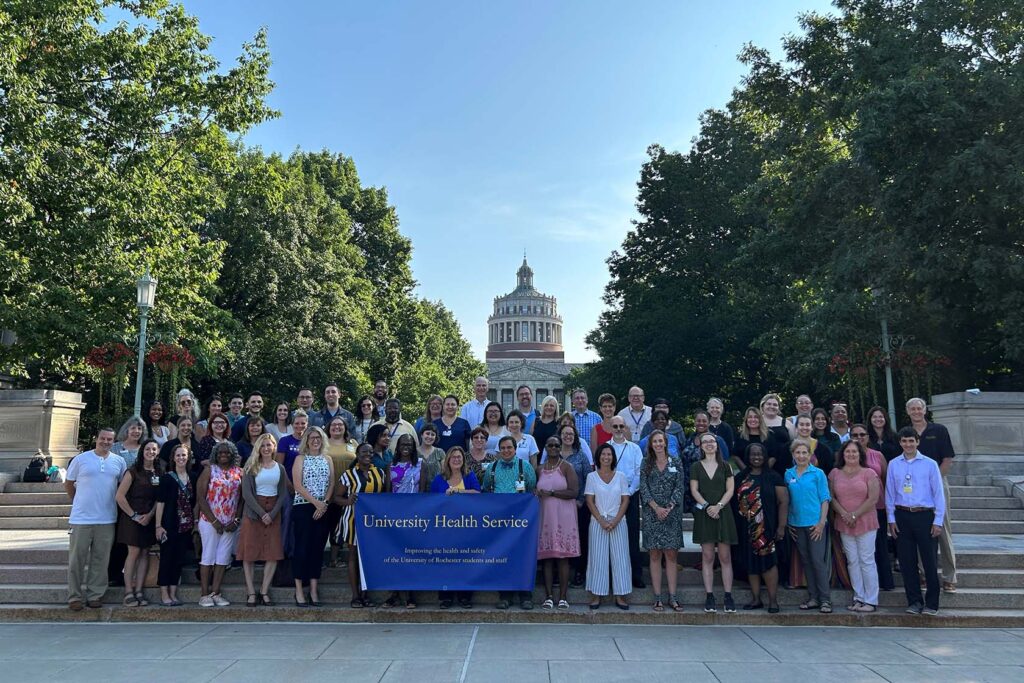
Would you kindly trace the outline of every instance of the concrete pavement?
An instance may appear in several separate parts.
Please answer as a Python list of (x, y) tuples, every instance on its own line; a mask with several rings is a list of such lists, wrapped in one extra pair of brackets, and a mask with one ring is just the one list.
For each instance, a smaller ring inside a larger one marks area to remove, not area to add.
[(23, 683), (35, 681), (100, 682), (151, 680), (188, 682), (343, 680), (347, 683), (389, 681), (513, 681), (517, 683), (585, 681), (589, 683), (682, 678), (690, 682), (727, 681), (767, 683), (771, 681), (887, 682), (1024, 681), (1024, 629), (960, 629), (488, 624), (300, 624), (276, 623), (0, 624), (0, 671), (3, 679)]

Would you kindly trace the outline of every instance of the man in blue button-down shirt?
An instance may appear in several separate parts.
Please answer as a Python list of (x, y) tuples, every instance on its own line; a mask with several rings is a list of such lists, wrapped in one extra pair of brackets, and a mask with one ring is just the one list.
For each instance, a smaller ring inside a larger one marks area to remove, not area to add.
[[(890, 535), (896, 540), (897, 554), (902, 572), (908, 604), (907, 613), (934, 615), (938, 613), (940, 589), (937, 567), (937, 552), (936, 539), (941, 533), (946, 510), (941, 473), (936, 462), (918, 452), (919, 438), (913, 427), (904, 427), (898, 434), (903, 453), (889, 464), (886, 480), (886, 511)], [(928, 591), (922, 601), (917, 559), (920, 554)]]

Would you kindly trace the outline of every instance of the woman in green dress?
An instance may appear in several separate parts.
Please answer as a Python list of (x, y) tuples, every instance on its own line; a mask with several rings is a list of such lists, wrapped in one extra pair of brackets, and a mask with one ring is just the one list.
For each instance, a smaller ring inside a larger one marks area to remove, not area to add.
[(702, 573), (706, 595), (704, 612), (715, 612), (717, 608), (713, 591), (714, 565), (716, 546), (721, 567), (724, 589), (724, 612), (736, 612), (731, 592), (733, 580), (731, 557), (731, 545), (738, 543), (734, 517), (729, 507), (729, 502), (734, 492), (734, 482), (731, 469), (725, 464), (714, 434), (706, 433), (701, 436), (700, 445), (702, 458), (691, 466), (690, 477), (690, 491), (695, 501), (694, 514), (693, 540), (702, 546)]
[(669, 605), (675, 611), (683, 610), (677, 598), (677, 550), (683, 546), (682, 519), (685, 484), (681, 462), (668, 454), (666, 433), (655, 429), (650, 435), (645, 456), (641, 467), (639, 492), (644, 509), (642, 524), (643, 542), (650, 555), (650, 569), (654, 593), (653, 611), (662, 612), (664, 608), (661, 591), (662, 561), (664, 556), (669, 594)]

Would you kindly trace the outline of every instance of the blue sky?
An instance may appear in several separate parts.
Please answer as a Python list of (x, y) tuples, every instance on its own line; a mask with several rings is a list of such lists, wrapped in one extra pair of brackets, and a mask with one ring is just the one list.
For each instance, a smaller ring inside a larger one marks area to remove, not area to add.
[(608, 276), (605, 260), (621, 243), (635, 216), (635, 186), (648, 144), (683, 150), (698, 130), (698, 116), (704, 109), (723, 106), (745, 72), (735, 57), (747, 41), (779, 52), (780, 38), (797, 31), (799, 12), (832, 10), (824, 0), (643, 1), (418, 1), (330, 2), (263, 0), (193, 0), (184, 3), (213, 41), (212, 49), (226, 67), (261, 25), (268, 29), (276, 88), (269, 101), (283, 116), (248, 133), (246, 143), (286, 155), (296, 149), (329, 149), (354, 158), (364, 185), (384, 186), (414, 247), (413, 267), (420, 295), (441, 300), (454, 312), (479, 358), (486, 349), (486, 321), (494, 296), (511, 290), (525, 248), (539, 289), (560, 299), (567, 361), (579, 362), (595, 358), (583, 339), (597, 321)]

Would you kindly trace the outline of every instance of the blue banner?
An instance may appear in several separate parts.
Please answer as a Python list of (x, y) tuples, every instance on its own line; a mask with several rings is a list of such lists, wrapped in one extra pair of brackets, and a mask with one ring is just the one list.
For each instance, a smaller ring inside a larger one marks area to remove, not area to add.
[(362, 494), (357, 500), (355, 526), (364, 590), (532, 590), (534, 586), (540, 518), (538, 501), (534, 495), (514, 494), (447, 495), (439, 494)]

